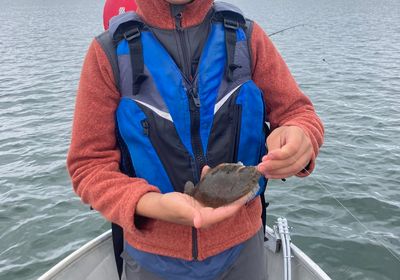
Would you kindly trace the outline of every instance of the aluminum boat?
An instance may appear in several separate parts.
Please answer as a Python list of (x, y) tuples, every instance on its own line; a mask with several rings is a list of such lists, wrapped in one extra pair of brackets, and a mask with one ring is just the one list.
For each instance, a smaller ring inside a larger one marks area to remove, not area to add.
[[(264, 244), (267, 260), (266, 264), (268, 273), (268, 280), (330, 280), (331, 278), (313, 261), (303, 252), (290, 241), (290, 235), (286, 220), (280, 217), (274, 228), (266, 227), (266, 240)], [(116, 268), (113, 249), (111, 230), (92, 240), (64, 259), (39, 278), (39, 280), (119, 280)]]

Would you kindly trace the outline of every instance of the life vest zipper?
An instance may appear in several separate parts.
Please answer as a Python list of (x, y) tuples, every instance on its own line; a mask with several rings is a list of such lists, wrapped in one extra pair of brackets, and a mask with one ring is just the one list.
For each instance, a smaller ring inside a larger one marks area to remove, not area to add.
[(196, 108), (199, 108), (200, 106), (200, 101), (198, 93), (196, 87), (194, 87), (189, 90), (190, 97), (191, 97)]
[(200, 180), (200, 176), (202, 168), (206, 165), (206, 160), (204, 156), (201, 139), (200, 132), (200, 106), (201, 106), (199, 98), (196, 87), (191, 88), (187, 89), (187, 93), (189, 102), (189, 107), (191, 123), (191, 142), (193, 151), (193, 155), (195, 160), (196, 172), (195, 176), (196, 184)]
[[(200, 180), (200, 174), (202, 169), (206, 164), (206, 163), (202, 149), (202, 146), (199, 129), (200, 129), (200, 102), (199, 97), (195, 88), (191, 88), (187, 90), (189, 103), (189, 107), (191, 123), (191, 141), (194, 159), (195, 167), (195, 172), (194, 172), (196, 183)], [(198, 256), (197, 231), (195, 228), (192, 228), (192, 253), (193, 259), (197, 260)]]
[[(186, 81), (189, 86), (186, 90), (189, 103), (190, 118), (191, 126), (191, 141), (194, 159), (195, 167), (195, 179), (196, 183), (200, 180), (200, 176), (202, 168), (206, 165), (206, 162), (202, 148), (202, 144), (200, 134), (200, 108), (201, 104), (197, 89), (195, 84), (193, 84), (193, 80), (187, 78), (191, 76), (191, 67), (187, 67), (187, 62), (189, 61), (187, 49), (187, 45), (184, 36), (182, 26), (182, 13), (178, 13), (175, 17), (176, 30), (180, 39), (180, 46), (183, 56), (183, 75)], [(192, 230), (192, 256), (195, 261), (198, 257), (198, 250), (197, 229), (193, 227)]]
[(179, 37), (181, 50), (183, 58), (182, 63), (182, 68), (183, 73), (186, 78), (190, 78), (191, 76), (191, 67), (188, 67), (189, 55), (188, 56), (187, 45), (185, 41), (184, 32), (184, 31), (182, 27), (182, 14), (180, 11), (175, 17), (175, 23), (177, 32)]
[[(199, 130), (200, 128), (200, 109), (201, 105), (200, 100), (196, 86), (193, 81), (187, 78), (187, 75), (184, 74), (185, 81), (190, 86), (186, 90), (187, 95), (189, 103), (190, 116), (191, 120), (191, 138), (192, 146), (197, 172), (196, 181), (200, 180), (201, 169), (206, 165), (206, 161), (203, 153), (201, 139)], [(184, 57), (184, 61), (188, 61), (187, 46), (184, 38), (182, 26), (182, 13), (178, 13), (175, 17), (176, 29), (178, 32), (180, 39), (180, 47)]]

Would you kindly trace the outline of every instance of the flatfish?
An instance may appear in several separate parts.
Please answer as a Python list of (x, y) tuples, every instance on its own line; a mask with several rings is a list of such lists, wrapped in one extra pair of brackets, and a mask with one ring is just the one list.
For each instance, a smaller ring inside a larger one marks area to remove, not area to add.
[(200, 181), (196, 186), (190, 181), (185, 184), (185, 193), (193, 197), (205, 206), (215, 208), (229, 204), (246, 195), (246, 194), (259, 192), (259, 180), (262, 175), (257, 169), (256, 166), (245, 166), (240, 163), (235, 164), (233, 163), (223, 163), (208, 171), (208, 172)]

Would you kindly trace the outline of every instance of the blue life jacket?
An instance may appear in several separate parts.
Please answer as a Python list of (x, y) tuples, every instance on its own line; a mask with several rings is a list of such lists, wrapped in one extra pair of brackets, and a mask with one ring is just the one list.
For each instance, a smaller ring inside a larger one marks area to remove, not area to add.
[[(159, 188), (162, 193), (183, 192), (185, 183), (190, 180), (196, 184), (200, 178), (201, 169), (206, 165), (213, 167), (221, 163), (232, 163), (240, 161), (245, 165), (257, 165), (266, 152), (265, 143), (268, 130), (266, 123), (266, 110), (262, 93), (252, 80), (252, 71), (251, 54), (249, 46), (251, 22), (245, 19), (239, 9), (227, 3), (215, 2), (213, 8), (210, 32), (204, 45), (194, 78), (186, 77), (181, 71), (165, 48), (136, 13), (128, 12), (112, 19), (110, 23), (110, 30), (97, 38), (109, 58), (121, 97), (116, 113), (116, 132), (121, 153), (121, 171), (128, 175), (146, 179), (149, 183)], [(266, 180), (261, 178), (259, 194), (264, 194)]]

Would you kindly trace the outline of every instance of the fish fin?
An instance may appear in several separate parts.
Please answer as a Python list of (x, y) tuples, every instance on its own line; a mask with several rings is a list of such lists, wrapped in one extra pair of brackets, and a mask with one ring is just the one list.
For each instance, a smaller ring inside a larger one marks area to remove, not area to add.
[(253, 199), (257, 197), (258, 191), (259, 193), (260, 187), (258, 183), (247, 195), (248, 197), (246, 203), (246, 204), (253, 200)]
[(193, 195), (194, 190), (195, 188), (194, 184), (190, 181), (186, 182), (186, 183), (184, 187), (184, 193), (189, 195)]

